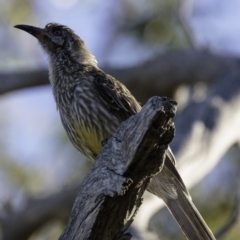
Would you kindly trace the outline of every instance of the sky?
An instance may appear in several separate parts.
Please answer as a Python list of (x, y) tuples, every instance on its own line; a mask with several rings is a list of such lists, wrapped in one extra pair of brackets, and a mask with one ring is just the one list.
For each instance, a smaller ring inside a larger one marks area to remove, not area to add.
[(239, 19), (240, 11), (240, 1), (236, 0), (200, 0), (202, 1), (195, 0), (193, 3), (193, 8), (192, 15), (189, 19), (189, 23), (195, 34), (195, 39), (199, 47), (209, 48), (216, 53), (233, 55), (238, 56), (240, 55), (240, 23)]

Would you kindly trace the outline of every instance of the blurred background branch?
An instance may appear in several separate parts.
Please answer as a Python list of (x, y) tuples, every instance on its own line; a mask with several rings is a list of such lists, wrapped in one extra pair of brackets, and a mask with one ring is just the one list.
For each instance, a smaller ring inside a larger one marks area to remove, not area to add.
[[(220, 56), (210, 53), (193, 49), (185, 49), (167, 52), (163, 54), (159, 54), (148, 60), (135, 66), (121, 68), (110, 66), (102, 66), (103, 70), (121, 80), (134, 94), (139, 99), (144, 102), (153, 95), (162, 95), (173, 96), (175, 92), (180, 85), (193, 85), (199, 82), (210, 85), (217, 79), (226, 73), (238, 70), (240, 66), (240, 59), (233, 57), (228, 57)], [(47, 69), (23, 70), (18, 72), (0, 73), (0, 79), (1, 83), (0, 90), (0, 94), (6, 93), (12, 91), (30, 87), (34, 87), (47, 84), (49, 86), (48, 73)]]
[(53, 221), (61, 221), (64, 226), (68, 219), (75, 198), (77, 194), (79, 186), (72, 186), (71, 188), (59, 191), (46, 197), (38, 198), (30, 198), (26, 200), (26, 202), (20, 211), (15, 211), (10, 209), (4, 214), (0, 217), (0, 221), (2, 228), (2, 240), (8, 240), (12, 239), (25, 240), (29, 238), (33, 233), (48, 223), (50, 223)]

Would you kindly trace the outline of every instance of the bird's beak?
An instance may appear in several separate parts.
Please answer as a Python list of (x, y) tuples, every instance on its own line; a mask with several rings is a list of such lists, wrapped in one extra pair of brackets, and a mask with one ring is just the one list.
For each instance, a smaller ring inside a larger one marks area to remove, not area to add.
[(22, 30), (27, 32), (35, 37), (40, 40), (42, 38), (46, 36), (47, 36), (44, 29), (38, 28), (33, 26), (25, 25), (15, 25), (14, 27)]

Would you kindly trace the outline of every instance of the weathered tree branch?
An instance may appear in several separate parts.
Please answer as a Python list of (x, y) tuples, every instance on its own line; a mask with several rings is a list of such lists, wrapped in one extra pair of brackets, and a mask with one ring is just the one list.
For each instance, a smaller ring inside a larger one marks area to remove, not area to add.
[(176, 103), (165, 98), (154, 97), (150, 99), (141, 112), (130, 118), (122, 124), (113, 136), (107, 141), (92, 168), (82, 183), (77, 197), (75, 201), (67, 227), (59, 239), (64, 240), (97, 239), (111, 240), (114, 239), (130, 239), (130, 235), (124, 233), (131, 224), (136, 213), (142, 202), (142, 196), (149, 183), (152, 176), (161, 170), (164, 163), (164, 153), (172, 139), (174, 134), (174, 128), (171, 119), (175, 115), (176, 107)]

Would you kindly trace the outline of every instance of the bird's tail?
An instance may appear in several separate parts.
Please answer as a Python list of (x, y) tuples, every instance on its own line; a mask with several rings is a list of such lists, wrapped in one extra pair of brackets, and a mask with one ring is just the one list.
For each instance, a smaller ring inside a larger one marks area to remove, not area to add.
[(184, 183), (175, 166), (176, 162), (174, 157), (169, 147), (166, 152), (166, 156), (164, 166), (161, 172), (154, 176), (148, 187), (148, 191), (149, 191), (163, 200), (170, 211), (189, 240), (216, 240), (213, 234), (203, 219), (195, 206), (192, 201), (189, 193)]
[(184, 192), (180, 191), (178, 191), (178, 195), (177, 199), (166, 199), (165, 203), (172, 214), (175, 218), (179, 225), (182, 229), (186, 236), (189, 240), (215, 240), (215, 238), (213, 234), (203, 219), (195, 206), (189, 197)]

